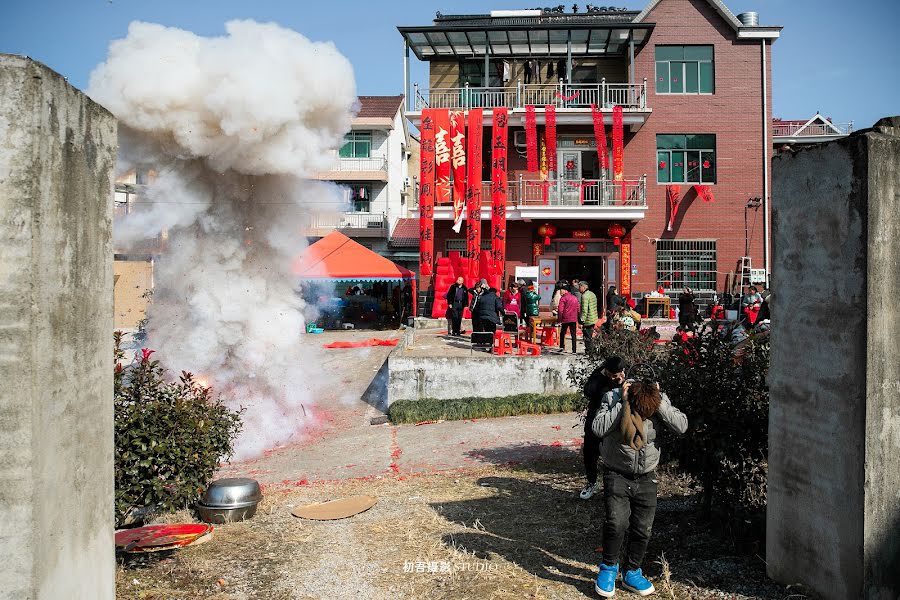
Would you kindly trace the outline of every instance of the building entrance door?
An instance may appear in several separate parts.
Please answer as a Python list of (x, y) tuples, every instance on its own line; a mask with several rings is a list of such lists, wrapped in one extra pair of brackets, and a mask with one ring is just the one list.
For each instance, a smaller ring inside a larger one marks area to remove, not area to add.
[(574, 278), (588, 282), (590, 290), (599, 296), (598, 291), (605, 289), (607, 282), (607, 257), (603, 255), (577, 255), (573, 256), (559, 256), (559, 271), (562, 278), (570, 282)]
[(580, 150), (562, 150), (560, 154), (558, 162), (559, 170), (558, 194), (562, 205), (578, 205), (580, 202), (580, 195), (582, 179), (582, 154)]

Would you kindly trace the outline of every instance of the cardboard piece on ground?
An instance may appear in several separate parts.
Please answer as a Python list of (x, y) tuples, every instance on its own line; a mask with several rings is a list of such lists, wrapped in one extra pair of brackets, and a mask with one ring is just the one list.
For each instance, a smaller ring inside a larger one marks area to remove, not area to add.
[(377, 502), (377, 498), (372, 496), (355, 496), (321, 503), (315, 503), (295, 508), (291, 514), (296, 517), (313, 520), (333, 520), (347, 518), (363, 512), (373, 507)]

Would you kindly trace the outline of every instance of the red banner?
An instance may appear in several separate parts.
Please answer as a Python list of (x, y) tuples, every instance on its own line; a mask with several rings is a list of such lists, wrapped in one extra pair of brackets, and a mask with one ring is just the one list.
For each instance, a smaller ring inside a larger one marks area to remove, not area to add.
[(466, 146), (465, 117), (463, 111), (452, 111), (450, 115), (451, 168), (453, 176), (453, 231), (459, 233), (461, 228), (465, 210), (466, 178)]
[(680, 185), (666, 185), (666, 196), (670, 211), (670, 215), (667, 230), (672, 232), (675, 221), (680, 201)]
[(467, 254), (469, 258), (469, 277), (479, 277), (480, 244), (481, 238), (481, 215), (482, 193), (481, 183), (482, 159), (483, 110), (479, 108), (468, 111), (468, 169), (466, 198), (467, 202)]
[(492, 203), (491, 218), (492, 250), (491, 254), (492, 276), (499, 275), (501, 280), (505, 279), (506, 229), (507, 173), (508, 112), (508, 108), (503, 107), (493, 109), (491, 181)]
[(547, 147), (548, 163), (548, 171), (555, 174), (557, 170), (557, 142), (555, 105), (545, 105), (545, 134)]
[(631, 233), (622, 238), (619, 248), (620, 256), (620, 280), (619, 291), (621, 295), (629, 297), (631, 292), (631, 245)]
[(612, 144), (613, 164), (613, 179), (621, 184), (621, 195), (623, 204), (627, 200), (626, 185), (624, 180), (623, 167), (623, 150), (624, 142), (623, 119), (623, 111), (620, 105), (613, 106), (613, 117), (612, 134), (613, 140)]
[(434, 177), (435, 173), (434, 156), (435, 144), (433, 111), (425, 108), (422, 112), (422, 120), (420, 128), (421, 139), (420, 150), (420, 180), (419, 201), (420, 223), (420, 275), (429, 277), (432, 273), (434, 233), (433, 211), (434, 207)]
[(700, 185), (698, 184), (693, 186), (696, 193), (703, 201), (708, 202), (713, 202), (714, 198), (713, 193), (710, 187), (706, 185)]
[(434, 153), (435, 175), (435, 203), (444, 204), (451, 202), (451, 194), (450, 179), (451, 165), (450, 132), (449, 111), (445, 109), (432, 109), (434, 124)]
[(609, 162), (604, 118), (603, 114), (595, 104), (592, 104), (591, 109), (598, 155), (601, 167), (605, 172), (609, 167)]
[(531, 173), (538, 172), (537, 126), (536, 121), (535, 107), (532, 105), (526, 105), (525, 110), (525, 125), (526, 139), (527, 161), (527, 171)]

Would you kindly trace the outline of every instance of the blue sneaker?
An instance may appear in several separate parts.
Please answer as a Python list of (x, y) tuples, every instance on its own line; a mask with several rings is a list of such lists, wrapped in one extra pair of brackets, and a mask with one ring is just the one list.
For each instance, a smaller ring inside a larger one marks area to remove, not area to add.
[(601, 562), (599, 566), (599, 572), (596, 579), (595, 589), (598, 594), (603, 597), (610, 598), (614, 596), (615, 590), (615, 583), (618, 573), (618, 564), (614, 565), (607, 565)]
[(641, 569), (637, 569), (630, 571), (625, 571), (623, 578), (622, 587), (630, 591), (638, 594), (642, 596), (646, 596), (654, 593), (655, 589), (651, 582), (642, 575)]

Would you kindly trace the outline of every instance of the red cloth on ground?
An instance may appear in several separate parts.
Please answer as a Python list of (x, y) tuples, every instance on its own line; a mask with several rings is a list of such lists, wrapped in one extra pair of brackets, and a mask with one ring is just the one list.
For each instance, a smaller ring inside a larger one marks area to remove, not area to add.
[(323, 344), (323, 348), (355, 348), (375, 346), (396, 346), (399, 342), (399, 338), (395, 339), (383, 339), (373, 338), (368, 340), (352, 342), (344, 341), (337, 341), (326, 344)]

